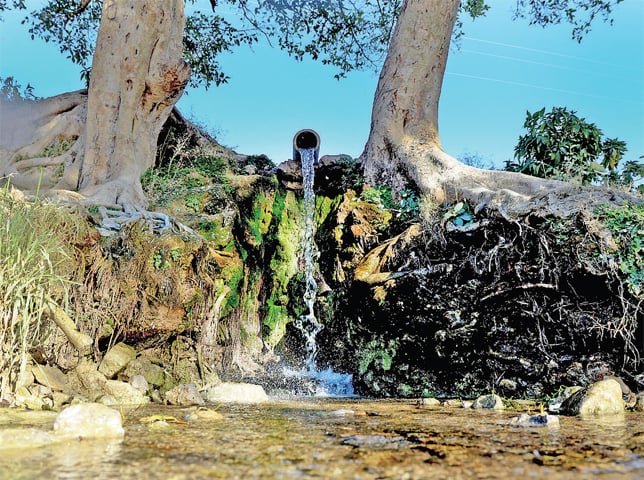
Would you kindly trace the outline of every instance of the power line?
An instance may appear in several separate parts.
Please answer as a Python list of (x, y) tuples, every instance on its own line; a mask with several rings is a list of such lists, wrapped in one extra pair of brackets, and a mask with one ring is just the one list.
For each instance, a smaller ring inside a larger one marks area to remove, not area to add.
[(548, 55), (577, 60), (604, 66), (621, 68), (623, 69), (636, 71), (637, 69), (628, 66), (613, 64), (592, 59), (545, 50), (516, 45), (477, 38), (467, 36), (463, 36), (462, 39), (482, 43), (517, 49), (527, 51)]
[(571, 90), (568, 90), (551, 87), (537, 85), (494, 78), (480, 76), (454, 72), (448, 72), (445, 73), (449, 75), (480, 80), (493, 82), (517, 86), (558, 92), (599, 99), (612, 101), (613, 102), (626, 102), (628, 100), (611, 97), (589, 94)]
[(548, 67), (556, 68), (564, 70), (582, 73), (586, 75), (600, 76), (623, 79), (623, 76), (603, 70), (601, 72), (594, 70), (593, 71), (576, 68), (563, 65), (558, 65), (553, 63), (549, 63), (526, 59), (518, 57), (508, 56), (473, 50), (462, 49), (461, 52), (490, 57), (497, 58), (504, 60), (514, 61)]

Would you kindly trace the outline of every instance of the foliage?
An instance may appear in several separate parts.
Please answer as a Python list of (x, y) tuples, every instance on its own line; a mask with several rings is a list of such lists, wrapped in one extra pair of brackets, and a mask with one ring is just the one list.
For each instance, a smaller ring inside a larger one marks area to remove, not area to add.
[(375, 187), (369, 187), (364, 190), (361, 195), (361, 199), (367, 202), (373, 203), (381, 209), (393, 211), (397, 219), (404, 222), (417, 216), (420, 211), (420, 202), (417, 193), (410, 189), (404, 189), (397, 193), (397, 201), (394, 197), (391, 187), (383, 185)]
[(179, 139), (171, 151), (162, 146), (162, 149), (169, 151), (169, 158), (164, 158), (163, 165), (147, 170), (142, 177), (141, 182), (144, 190), (151, 197), (154, 203), (160, 206), (166, 206), (172, 201), (178, 198), (184, 198), (186, 207), (197, 212), (201, 211), (203, 204), (203, 191), (211, 188), (218, 187), (218, 194), (226, 196), (229, 190), (228, 167), (228, 161), (202, 147), (186, 148)]
[(468, 205), (463, 202), (459, 202), (454, 205), (447, 207), (443, 215), (442, 219), (443, 223), (448, 221), (457, 227), (462, 227), (472, 223), (475, 221), (474, 216), (471, 212)]
[(572, 36), (575, 40), (581, 41), (584, 35), (589, 32), (592, 23), (598, 15), (605, 21), (612, 22), (610, 16), (615, 5), (624, 0), (543, 0), (539, 1), (531, 0), (516, 0), (514, 18), (528, 18), (531, 24), (544, 26), (566, 22), (573, 26)]
[[(12, 198), (8, 186), (0, 192), (0, 308), (0, 398), (4, 396), (23, 380), (29, 351), (45, 340), (50, 325), (45, 321), (44, 314), (51, 299), (64, 298), (69, 281), (64, 267), (69, 256), (69, 225), (59, 209), (41, 202), (28, 203)], [(52, 234), (52, 229), (60, 232)]]
[[(378, 69), (387, 50), (403, 0), (365, 0), (361, 2), (295, 0), (272, 2), (244, 0), (209, 1), (212, 11), (202, 12), (198, 0), (188, 0), (184, 39), (185, 55), (192, 68), (191, 84), (218, 85), (229, 80), (217, 59), (222, 52), (230, 52), (239, 46), (256, 44), (263, 36), (269, 44), (275, 44), (298, 60), (308, 57), (337, 68), (337, 79), (354, 69)], [(103, 1), (79, 2), (75, 0), (50, 0), (28, 14), (22, 22), (28, 24), (30, 35), (57, 44), (61, 52), (82, 68), (82, 76), (88, 80)], [(573, 26), (573, 38), (580, 40), (597, 16), (609, 21), (613, 6), (623, 0), (517, 0), (513, 17), (529, 18), (531, 23), (543, 26), (567, 22)], [(485, 0), (463, 0), (461, 4), (454, 35), (457, 40), (462, 34), (462, 16), (468, 16), (474, 19), (485, 16), (490, 7)], [(27, 10), (24, 0), (0, 0), (0, 14), (7, 10)]]
[(0, 77), (0, 102), (16, 103), (31, 102), (39, 99), (35, 96), (33, 87), (29, 84), (23, 88), (12, 76), (5, 78)]
[(608, 228), (620, 247), (615, 253), (618, 266), (621, 272), (627, 276), (628, 289), (636, 296), (641, 296), (644, 291), (644, 203), (634, 205), (624, 204), (620, 206), (601, 205), (596, 212), (598, 217)]
[(568, 181), (577, 181), (584, 184), (595, 183), (614, 177), (619, 163), (626, 149), (626, 143), (618, 139), (602, 138), (602, 132), (595, 124), (589, 123), (564, 107), (554, 107), (551, 112), (546, 112), (544, 108), (534, 113), (527, 112), (524, 127), (528, 132), (521, 136), (515, 149), (516, 163), (508, 162), (505, 169), (544, 178), (552, 178)]

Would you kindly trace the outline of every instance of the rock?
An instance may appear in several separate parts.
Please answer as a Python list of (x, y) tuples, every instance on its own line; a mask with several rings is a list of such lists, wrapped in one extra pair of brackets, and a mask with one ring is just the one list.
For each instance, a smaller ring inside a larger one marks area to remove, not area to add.
[(95, 439), (100, 438), (123, 438), (124, 434), (124, 430), (122, 424), (122, 418), (119, 412), (104, 405), (93, 403), (84, 403), (70, 406), (59, 413), (54, 422), (54, 433), (59, 437), (85, 439), (91, 438)]
[(40, 365), (34, 365), (31, 370), (37, 382), (42, 385), (49, 387), (53, 391), (57, 391), (61, 392), (69, 390), (69, 383), (67, 378), (61, 370), (55, 367)]
[(621, 385), (617, 380), (610, 378), (595, 383), (586, 388), (582, 388), (562, 402), (560, 412), (567, 415), (602, 415), (623, 413), (625, 407)]
[(145, 394), (149, 391), (149, 384), (143, 375), (135, 375), (129, 378), (129, 382), (133, 387)]
[(99, 366), (98, 371), (103, 374), (107, 379), (112, 378), (120, 371), (125, 368), (128, 363), (136, 358), (136, 352), (134, 348), (122, 342), (115, 345), (106, 353)]
[(111, 395), (119, 405), (141, 405), (149, 403), (149, 398), (137, 388), (128, 383), (115, 380), (108, 380), (104, 386), (104, 391), (107, 395)]
[(92, 362), (82, 361), (73, 371), (69, 372), (67, 376), (72, 390), (86, 397), (91, 401), (95, 401), (104, 394), (104, 387), (107, 381), (106, 377), (96, 369), (96, 367)]
[(503, 400), (501, 397), (495, 394), (489, 394), (487, 395), (483, 395), (477, 398), (473, 404), (473, 408), (478, 409), (485, 409), (502, 410), (504, 409)]
[(126, 367), (123, 374), (129, 378), (131, 378), (136, 375), (142, 375), (148, 383), (157, 387), (163, 386), (165, 382), (165, 374), (163, 369), (161, 366), (157, 365), (146, 358), (139, 357), (131, 361)]
[(206, 401), (214, 403), (260, 403), (268, 401), (269, 399), (263, 388), (259, 385), (243, 383), (227, 383), (225, 382), (207, 389), (204, 394)]
[(24, 387), (20, 387), (16, 389), (15, 396), (15, 405), (18, 406), (24, 407), (31, 410), (42, 410), (44, 405), (43, 398), (38, 395), (31, 392), (28, 388)]
[(435, 398), (423, 398), (419, 401), (419, 405), (423, 407), (437, 407), (441, 406), (441, 401)]
[(555, 428), (560, 426), (559, 417), (555, 415), (544, 414), (538, 415), (540, 414), (535, 415), (521, 414), (520, 416), (512, 418), (510, 422), (511, 426), (512, 425), (527, 427), (540, 427), (547, 426), (545, 427)]
[(205, 403), (203, 398), (194, 384), (180, 384), (165, 393), (165, 398), (166, 402), (172, 405), (178, 405), (182, 406), (191, 405), (202, 405)]
[(225, 417), (221, 414), (215, 410), (202, 407), (197, 409), (197, 410), (186, 415), (186, 420), (190, 421), (205, 422), (211, 422), (223, 420)]
[(571, 396), (578, 391), (583, 388), (580, 386), (575, 386), (571, 387), (566, 387), (560, 390), (558, 394), (552, 399), (549, 402), (548, 410), (551, 412), (559, 412), (562, 403)]

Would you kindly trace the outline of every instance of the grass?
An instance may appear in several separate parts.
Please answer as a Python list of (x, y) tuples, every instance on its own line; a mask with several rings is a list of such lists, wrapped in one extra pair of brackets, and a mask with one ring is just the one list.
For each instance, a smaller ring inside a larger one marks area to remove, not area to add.
[(61, 211), (50, 205), (37, 201), (32, 203), (19, 200), (12, 196), (8, 186), (0, 191), (0, 399), (6, 398), (24, 379), (30, 350), (45, 340), (50, 325), (43, 314), (51, 298), (64, 298), (69, 281), (62, 271), (68, 258), (68, 236), (52, 231), (50, 225), (56, 225), (56, 220), (63, 220), (59, 225), (69, 227), (61, 217)]

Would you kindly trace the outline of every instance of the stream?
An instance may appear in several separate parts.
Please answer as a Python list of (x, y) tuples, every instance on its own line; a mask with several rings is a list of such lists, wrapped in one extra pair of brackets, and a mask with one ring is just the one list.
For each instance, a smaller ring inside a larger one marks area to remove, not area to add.
[[(303, 400), (276, 400), (260, 405), (220, 405), (217, 410), (224, 418), (209, 422), (188, 419), (195, 408), (149, 405), (144, 408), (123, 410), (125, 433), (124, 441), (70, 441), (37, 448), (0, 449), (0, 478), (5, 479), (203, 479), (304, 479), (308, 478), (337, 479), (467, 479), (471, 478), (626, 479), (644, 479), (644, 413), (585, 419), (561, 416), (559, 428), (511, 426), (510, 420), (521, 412), (514, 409), (500, 412), (447, 407), (420, 407), (412, 401), (312, 398)], [(51, 429), (55, 413), (1, 409), (0, 429), (24, 427)], [(178, 423), (143, 424), (140, 420), (151, 415), (167, 415), (177, 419)]]

